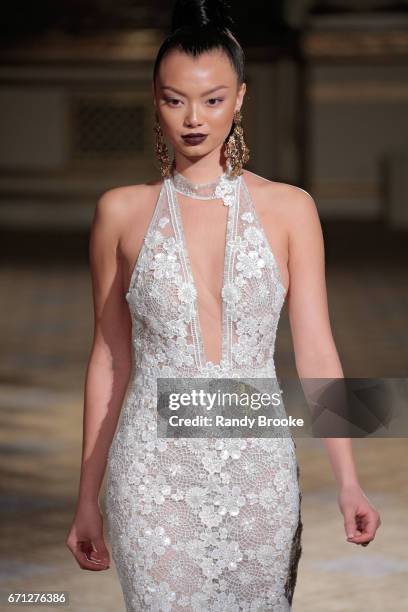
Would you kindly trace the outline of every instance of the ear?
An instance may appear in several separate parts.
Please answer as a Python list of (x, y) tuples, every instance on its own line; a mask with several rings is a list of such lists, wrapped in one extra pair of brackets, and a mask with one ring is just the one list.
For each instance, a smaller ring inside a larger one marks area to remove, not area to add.
[(246, 82), (242, 83), (238, 90), (235, 111), (239, 111), (241, 108), (246, 91)]

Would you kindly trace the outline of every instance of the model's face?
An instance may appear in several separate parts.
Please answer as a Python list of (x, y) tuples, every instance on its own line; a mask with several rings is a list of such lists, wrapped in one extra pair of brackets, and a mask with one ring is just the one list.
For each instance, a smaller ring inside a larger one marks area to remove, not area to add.
[[(156, 79), (154, 93), (154, 100), (162, 129), (175, 151), (187, 158), (195, 158), (204, 156), (222, 146), (230, 131), (235, 111), (241, 108), (246, 87), (244, 82), (239, 88), (236, 73), (224, 51), (216, 50), (193, 57), (177, 50), (172, 50), (162, 60)], [(205, 134), (206, 138), (199, 140), (190, 140), (185, 137), (190, 134)]]

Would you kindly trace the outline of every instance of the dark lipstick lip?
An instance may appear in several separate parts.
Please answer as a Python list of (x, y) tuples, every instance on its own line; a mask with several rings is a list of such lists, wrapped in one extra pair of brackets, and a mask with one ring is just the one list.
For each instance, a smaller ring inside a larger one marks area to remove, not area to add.
[(182, 135), (183, 138), (188, 137), (196, 137), (207, 136), (207, 134), (201, 133), (187, 133)]
[(198, 144), (204, 141), (207, 136), (206, 134), (188, 134), (183, 136), (182, 135), (183, 140), (188, 143), (193, 144)]
[(198, 145), (202, 143), (207, 137), (206, 133), (201, 136), (184, 136), (182, 137), (185, 143), (192, 146)]

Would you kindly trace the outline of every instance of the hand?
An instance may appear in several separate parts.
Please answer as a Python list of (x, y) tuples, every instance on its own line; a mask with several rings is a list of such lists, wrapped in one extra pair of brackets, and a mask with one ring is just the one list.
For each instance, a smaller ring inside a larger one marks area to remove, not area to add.
[(85, 503), (78, 506), (74, 519), (65, 543), (72, 553), (81, 568), (93, 571), (101, 571), (109, 568), (110, 564), (110, 557), (103, 538), (103, 518), (98, 503)]
[(344, 524), (347, 540), (349, 542), (366, 546), (374, 539), (377, 529), (381, 524), (381, 520), (379, 515), (375, 508), (371, 505), (359, 485), (341, 487), (338, 497), (338, 503), (341, 511), (344, 517)]

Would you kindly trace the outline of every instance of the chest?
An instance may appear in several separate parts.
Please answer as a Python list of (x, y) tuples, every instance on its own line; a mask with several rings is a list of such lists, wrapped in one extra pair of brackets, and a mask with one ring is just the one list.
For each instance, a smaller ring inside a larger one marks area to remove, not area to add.
[(205, 215), (203, 206), (185, 210), (168, 189), (157, 209), (144, 241), (127, 297), (133, 314), (146, 329), (180, 343), (187, 340), (193, 344), (200, 363), (208, 363), (205, 337), (210, 338), (208, 326), (203, 327), (199, 312), (213, 312), (216, 326), (218, 312), (221, 320), (220, 349), (220, 363), (231, 361), (235, 348), (241, 346), (240, 359), (249, 359), (249, 349), (256, 352), (250, 359), (257, 359), (257, 350), (263, 338), (265, 349), (271, 345), (280, 311), (285, 298), (285, 289), (280, 279), (277, 263), (261, 224), (250, 201), (237, 196), (235, 206), (214, 208)]

